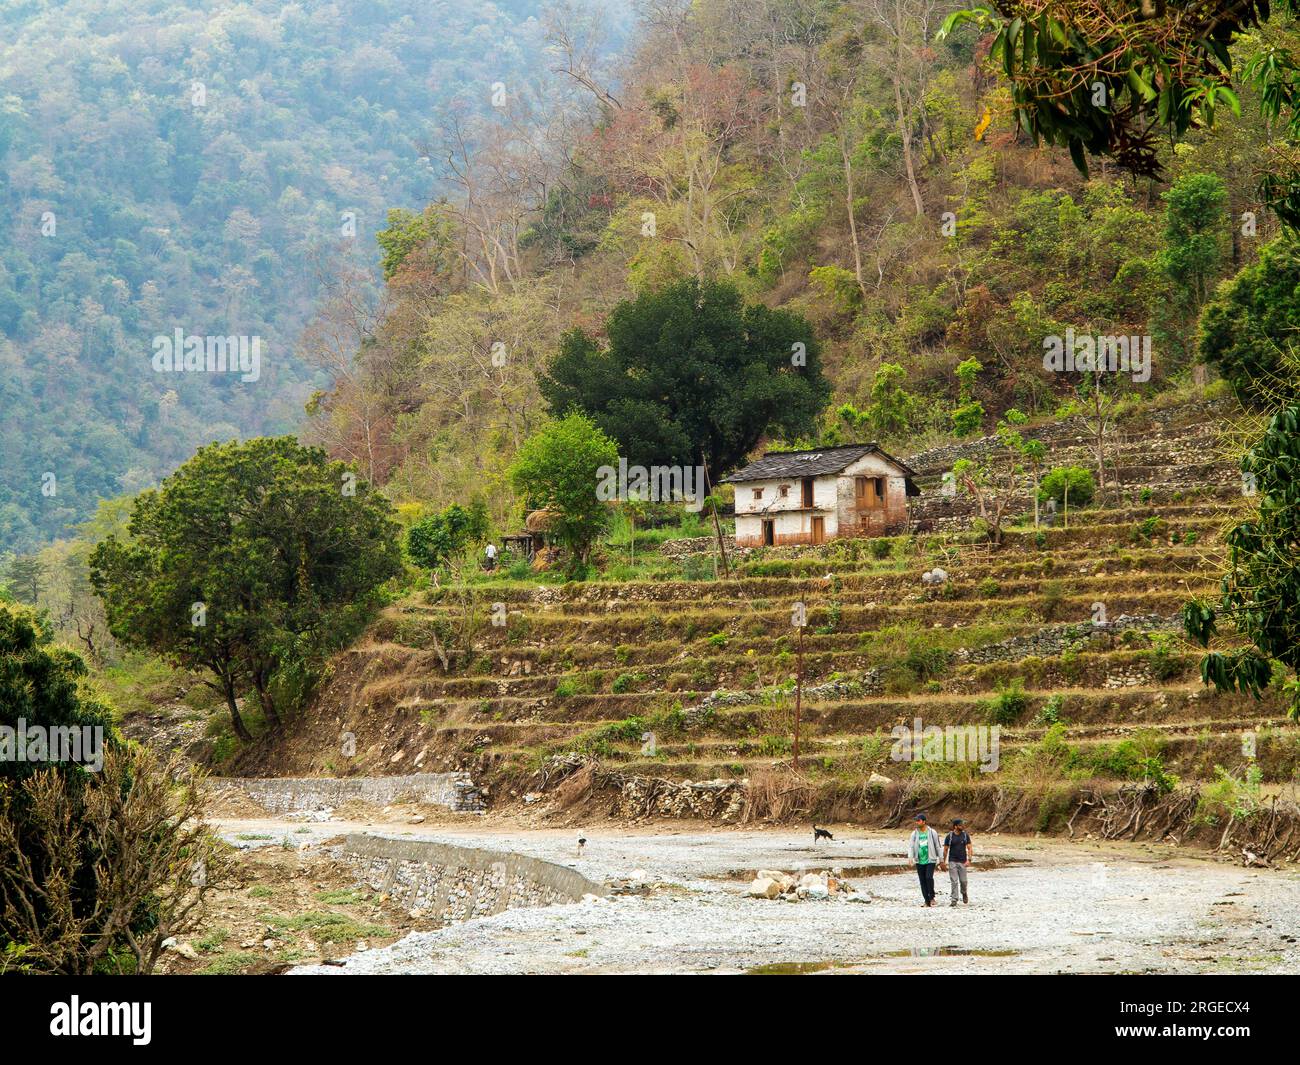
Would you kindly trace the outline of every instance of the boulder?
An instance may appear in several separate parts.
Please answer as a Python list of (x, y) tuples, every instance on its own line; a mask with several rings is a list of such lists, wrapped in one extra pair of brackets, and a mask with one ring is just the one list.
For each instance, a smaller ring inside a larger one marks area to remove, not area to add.
[(772, 878), (756, 878), (745, 893), (745, 897), (750, 897), (772, 899), (779, 897), (782, 892), (780, 883)]
[(188, 943), (179, 942), (173, 937), (169, 937), (163, 944), (164, 948), (168, 950), (176, 953), (188, 959), (196, 959), (198, 954), (194, 947)]

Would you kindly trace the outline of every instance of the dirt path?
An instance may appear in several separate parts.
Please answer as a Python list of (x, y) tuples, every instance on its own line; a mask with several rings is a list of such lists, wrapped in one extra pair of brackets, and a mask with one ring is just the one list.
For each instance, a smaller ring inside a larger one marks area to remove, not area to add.
[[(935, 909), (922, 908), (914, 872), (902, 867), (902, 835), (840, 827), (836, 843), (813, 847), (809, 832), (784, 830), (711, 830), (692, 823), (643, 828), (529, 829), (483, 823), (414, 825), (337, 821), (309, 824), (269, 819), (218, 821), (228, 838), (268, 837), (310, 847), (346, 831), (368, 831), (513, 851), (572, 867), (596, 881), (624, 878), (641, 869), (652, 885), (648, 893), (562, 906), (516, 910), (435, 931), (415, 932), (386, 947), (352, 955), (343, 969), (301, 966), (298, 973), (567, 973), (776, 971), (1018, 973), (1091, 972), (1294, 972), (1300, 964), (1300, 871), (1248, 870), (1161, 847), (1009, 837), (978, 837), (970, 905), (949, 909), (947, 874), (936, 876), (941, 892)], [(742, 898), (747, 876), (757, 869), (838, 868), (874, 901), (865, 905), (836, 900), (793, 903)], [(590, 840), (581, 858), (575, 844), (580, 833)]]

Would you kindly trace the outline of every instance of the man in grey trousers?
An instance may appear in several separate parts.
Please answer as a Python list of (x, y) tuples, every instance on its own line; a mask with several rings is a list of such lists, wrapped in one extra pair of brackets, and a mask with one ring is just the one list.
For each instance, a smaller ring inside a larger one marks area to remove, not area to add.
[(962, 903), (968, 904), (967, 881), (967, 866), (973, 858), (973, 845), (969, 833), (965, 831), (963, 819), (957, 818), (951, 822), (951, 831), (943, 838), (943, 862), (947, 867), (950, 875), (951, 889), (950, 907), (956, 907), (959, 888)]

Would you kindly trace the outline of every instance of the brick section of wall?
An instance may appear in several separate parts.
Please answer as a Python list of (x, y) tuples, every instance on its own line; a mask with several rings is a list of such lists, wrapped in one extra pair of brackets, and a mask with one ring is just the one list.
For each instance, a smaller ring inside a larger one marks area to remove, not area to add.
[(498, 913), (511, 908), (540, 906), (579, 901), (586, 895), (605, 896), (606, 889), (569, 868), (522, 855), (463, 847), (431, 841), (396, 839), (368, 834), (347, 836), (339, 855), (371, 889), (393, 896), (400, 904), (448, 924)]

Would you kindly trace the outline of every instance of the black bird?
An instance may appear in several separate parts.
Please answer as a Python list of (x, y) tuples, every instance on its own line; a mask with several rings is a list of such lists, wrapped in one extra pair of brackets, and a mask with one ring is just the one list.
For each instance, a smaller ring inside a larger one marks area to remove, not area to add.
[(833, 841), (834, 837), (830, 831), (818, 827), (814, 824), (813, 828), (814, 832), (814, 841), (815, 845), (822, 838)]

